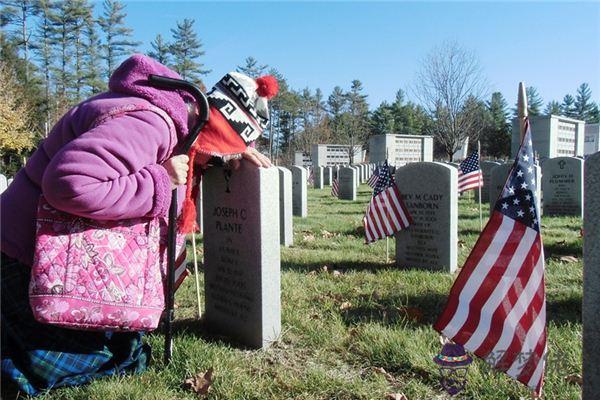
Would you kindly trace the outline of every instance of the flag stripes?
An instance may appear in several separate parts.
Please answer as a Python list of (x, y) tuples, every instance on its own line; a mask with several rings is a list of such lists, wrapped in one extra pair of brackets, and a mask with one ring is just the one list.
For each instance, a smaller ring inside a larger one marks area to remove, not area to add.
[(375, 241), (392, 235), (396, 232), (409, 226), (412, 222), (407, 209), (401, 201), (400, 194), (395, 184), (374, 197), (369, 205), (363, 221), (364, 221), (366, 239), (366, 243), (370, 243)]
[(462, 192), (473, 189), (476, 189), (483, 185), (483, 178), (482, 171), (478, 170), (467, 174), (463, 174), (459, 169), (458, 176), (458, 191)]
[(338, 178), (335, 178), (332, 184), (331, 195), (335, 197), (339, 197), (339, 185)]
[[(542, 386), (546, 354), (546, 308), (544, 282), (544, 256), (535, 196), (535, 176), (529, 124), (526, 120), (526, 134), (501, 195), (495, 204), (492, 216), (479, 238), (451, 290), (446, 307), (433, 327), (469, 351), (486, 360), (490, 365), (523, 383), (539, 394)], [(478, 181), (480, 176), (476, 173), (470, 178), (471, 183)]]

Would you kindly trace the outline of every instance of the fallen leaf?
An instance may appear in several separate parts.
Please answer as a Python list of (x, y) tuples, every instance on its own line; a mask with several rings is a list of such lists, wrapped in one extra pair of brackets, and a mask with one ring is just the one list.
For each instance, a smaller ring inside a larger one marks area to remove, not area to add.
[(314, 270), (307, 273), (309, 274), (307, 275), (311, 276), (315, 276), (317, 273), (318, 272)]
[(309, 318), (312, 320), (317, 320), (321, 318), (319, 314), (313, 313), (315, 314), (312, 314)]
[(354, 328), (351, 328), (348, 332), (348, 333), (350, 337), (354, 337), (358, 336), (359, 332), (358, 329)]
[(385, 398), (387, 400), (408, 400), (408, 399), (404, 394), (400, 393), (388, 393)]
[(321, 233), (322, 237), (325, 238), (331, 238), (336, 235), (335, 234), (325, 230), (322, 230)]
[(315, 236), (311, 234), (308, 234), (303, 236), (303, 240), (308, 242), (309, 241), (313, 241), (315, 240)]
[(560, 261), (563, 261), (569, 263), (574, 263), (579, 261), (577, 257), (568, 255), (566, 256), (562, 256), (560, 257)]
[(578, 374), (572, 374), (568, 375), (564, 378), (566, 382), (570, 384), (582, 386), (583, 381), (582, 380), (582, 376)]
[(325, 265), (321, 268), (323, 272), (327, 273), (328, 271), (328, 267), (329, 266)]
[(556, 241), (556, 245), (561, 245), (561, 246), (566, 244), (566, 240), (562, 240), (557, 242)]
[(333, 278), (334, 277), (338, 277), (342, 275), (342, 273), (340, 271), (336, 270), (335, 269), (332, 273)]
[(184, 386), (200, 396), (204, 396), (207, 395), (210, 389), (213, 382), (213, 368), (211, 367), (204, 373), (200, 372), (195, 377), (189, 378), (184, 381)]
[(584, 230), (582, 227), (579, 232), (579, 237), (582, 238), (584, 237)]
[(349, 301), (345, 301), (340, 305), (339, 309), (343, 311), (344, 310), (348, 309), (352, 307), (352, 305)]
[(401, 306), (402, 307), (398, 307), (398, 310), (403, 313), (410, 319), (414, 321), (419, 322), (423, 319), (423, 313), (421, 309), (417, 307), (413, 307)]
[(373, 370), (375, 373), (383, 375), (387, 381), (392, 383), (393, 382), (395, 381), (394, 377), (382, 367), (373, 367)]

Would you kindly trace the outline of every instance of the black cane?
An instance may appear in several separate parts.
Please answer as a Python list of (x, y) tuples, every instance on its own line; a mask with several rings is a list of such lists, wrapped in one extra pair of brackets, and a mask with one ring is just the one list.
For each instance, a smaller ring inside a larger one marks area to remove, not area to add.
[[(164, 361), (165, 365), (169, 365), (172, 354), (173, 343), (172, 338), (172, 323), (174, 319), (174, 298), (176, 249), (175, 249), (177, 209), (177, 187), (172, 192), (169, 213), (167, 253), (168, 262), (167, 267), (166, 313), (165, 330), (165, 338)], [(198, 105), (199, 115), (196, 123), (190, 131), (186, 139), (180, 148), (182, 154), (187, 154), (202, 129), (208, 120), (209, 116), (209, 106), (207, 98), (198, 86), (186, 81), (162, 76), (150, 75), (149, 78), (150, 85), (163, 89), (178, 90), (182, 90), (190, 94), (194, 99)]]

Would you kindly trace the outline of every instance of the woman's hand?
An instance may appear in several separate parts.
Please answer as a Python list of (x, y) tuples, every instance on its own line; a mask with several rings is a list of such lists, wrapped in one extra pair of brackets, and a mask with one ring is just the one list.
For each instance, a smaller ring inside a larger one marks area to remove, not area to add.
[(187, 175), (189, 169), (188, 165), (189, 157), (186, 155), (179, 155), (171, 158), (164, 162), (162, 165), (167, 171), (172, 183), (172, 189), (178, 186), (186, 183)]
[[(242, 158), (247, 160), (259, 167), (267, 168), (272, 166), (272, 165), (268, 157), (267, 157), (252, 147), (248, 147), (242, 154)], [(235, 159), (230, 162), (233, 169), (235, 170), (239, 168), (240, 163), (239, 159)]]

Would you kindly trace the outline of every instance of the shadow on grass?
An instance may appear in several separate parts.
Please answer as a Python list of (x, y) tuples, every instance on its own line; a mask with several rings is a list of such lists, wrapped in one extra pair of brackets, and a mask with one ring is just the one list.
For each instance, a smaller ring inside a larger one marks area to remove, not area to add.
[[(255, 350), (255, 349), (232, 338), (221, 334), (209, 326), (204, 319), (187, 318), (173, 321), (173, 337), (188, 335), (204, 340), (204, 341), (223, 345), (229, 345), (238, 349), (245, 350)], [(159, 330), (162, 331), (162, 326)]]
[[(342, 319), (347, 326), (353, 326), (368, 323), (379, 323), (385, 325), (407, 324), (409, 326), (432, 326), (442, 312), (446, 304), (448, 294), (434, 293), (426, 293), (428, 294), (410, 295), (405, 296), (399, 295), (376, 299), (373, 306), (359, 306), (342, 311)], [(547, 301), (547, 320), (553, 322), (557, 325), (563, 325), (569, 323), (581, 323), (581, 295), (575, 295), (564, 299)], [(355, 304), (373, 303), (372, 297), (362, 296), (355, 300)]]
[(325, 263), (328, 266), (329, 270), (337, 270), (341, 272), (358, 271), (367, 271), (376, 272), (394, 269), (395, 267), (393, 263), (358, 262), (354, 261), (342, 261), (338, 262), (326, 262), (328, 263), (320, 262), (311, 263), (281, 262), (281, 270), (284, 271), (307, 272), (314, 271), (320, 271)]
[(546, 258), (563, 256), (570, 255), (577, 256), (581, 257), (583, 253), (582, 244), (580, 243), (571, 241), (570, 243), (564, 242), (554, 242), (549, 244), (544, 242), (544, 253)]
[(459, 235), (480, 235), (481, 233), (479, 229), (460, 229), (459, 231)]

